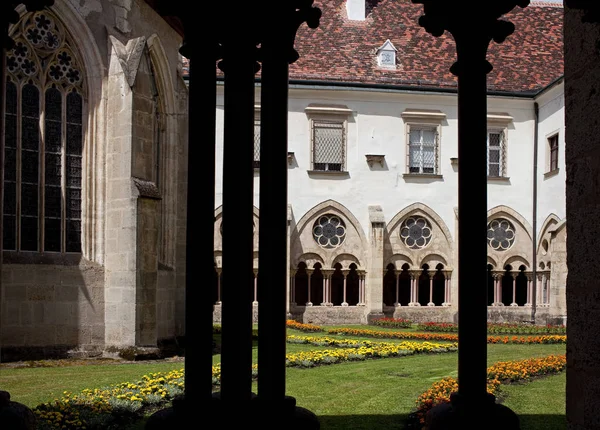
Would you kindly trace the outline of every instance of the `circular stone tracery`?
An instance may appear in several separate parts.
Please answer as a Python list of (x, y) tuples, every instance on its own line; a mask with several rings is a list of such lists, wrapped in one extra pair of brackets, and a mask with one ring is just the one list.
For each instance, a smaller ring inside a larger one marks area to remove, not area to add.
[(432, 237), (432, 231), (431, 226), (428, 221), (424, 218), (416, 216), (418, 217), (408, 217), (403, 223), (400, 230), (400, 236), (406, 246), (412, 249), (421, 249), (428, 245)]
[(328, 214), (319, 217), (313, 226), (313, 238), (321, 247), (330, 249), (331, 248), (335, 248), (339, 246), (344, 242), (346, 234), (346, 227), (342, 219), (335, 215)]
[(507, 220), (502, 218), (492, 220), (488, 223), (487, 236), (488, 243), (491, 248), (495, 250), (502, 251), (509, 249), (513, 245), (515, 238), (515, 230), (513, 225)]

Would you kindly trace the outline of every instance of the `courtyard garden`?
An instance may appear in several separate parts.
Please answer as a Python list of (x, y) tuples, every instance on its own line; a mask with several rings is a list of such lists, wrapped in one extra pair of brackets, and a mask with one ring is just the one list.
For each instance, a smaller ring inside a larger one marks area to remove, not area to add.
[[(421, 429), (425, 412), (435, 405), (448, 400), (451, 392), (457, 390), (457, 326), (450, 324), (417, 324), (405, 320), (381, 319), (368, 326), (320, 326), (287, 321), (286, 393), (296, 398), (297, 405), (308, 409), (318, 415), (322, 430), (361, 429)], [(111, 360), (65, 360), (4, 364), (0, 368), (0, 390), (10, 391), (12, 399), (34, 409), (39, 430), (54, 429), (143, 429), (145, 419), (153, 412), (169, 405), (174, 398), (184, 393), (184, 358), (174, 357), (154, 362), (126, 362)], [(520, 416), (522, 430), (566, 428), (565, 399), (566, 334), (563, 326), (536, 326), (521, 324), (488, 324), (488, 391)], [(217, 348), (213, 358), (213, 388), (218, 392), (220, 383), (220, 356)], [(260, 376), (258, 367), (253, 365), (253, 392), (257, 392), (256, 382)], [(220, 341), (220, 326), (214, 325), (214, 337), (218, 347)], [(258, 338), (253, 353), (253, 363), (257, 362)]]

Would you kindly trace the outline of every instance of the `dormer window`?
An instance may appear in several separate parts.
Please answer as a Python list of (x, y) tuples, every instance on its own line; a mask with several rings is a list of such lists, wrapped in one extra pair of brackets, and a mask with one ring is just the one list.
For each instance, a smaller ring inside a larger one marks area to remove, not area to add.
[(396, 69), (396, 54), (397, 50), (388, 38), (382, 46), (378, 48), (377, 53), (378, 66), (384, 68), (389, 68)]

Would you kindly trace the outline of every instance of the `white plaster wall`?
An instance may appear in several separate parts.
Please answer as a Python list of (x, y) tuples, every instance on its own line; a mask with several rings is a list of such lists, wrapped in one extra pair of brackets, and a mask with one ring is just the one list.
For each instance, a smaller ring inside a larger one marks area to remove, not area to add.
[[(458, 172), (449, 159), (458, 155), (457, 140), (458, 129), (457, 110), (457, 98), (455, 94), (407, 93), (377, 91), (306, 88), (291, 87), (289, 102), (288, 150), (294, 152), (295, 157), (288, 171), (288, 199), (293, 208), (294, 217), (297, 221), (314, 206), (328, 199), (336, 200), (356, 216), (365, 234), (369, 231), (368, 205), (381, 205), (387, 223), (399, 212), (415, 202), (424, 203), (437, 213), (451, 232), (452, 240), (456, 239), (454, 209), (457, 205)], [(488, 101), (488, 112), (504, 112), (514, 119), (508, 124), (507, 143), (507, 180), (488, 180), (488, 208), (507, 206), (532, 223), (534, 111), (532, 99), (489, 96)], [(322, 174), (310, 174), (310, 141), (309, 118), (304, 109), (311, 103), (344, 105), (353, 111), (348, 118), (346, 164), (348, 175), (327, 176)], [(442, 111), (447, 117), (442, 121), (439, 160), (440, 179), (406, 178), (406, 145), (405, 122), (401, 115), (405, 109), (430, 109)], [(216, 207), (222, 204), (223, 116), (223, 87), (220, 85), (217, 117), (216, 186)], [(382, 169), (377, 164), (369, 168), (364, 154), (385, 154), (385, 165)], [(254, 188), (255, 204), (259, 208), (259, 180), (256, 172)], [(256, 105), (260, 103), (260, 93), (257, 87)], [(562, 111), (553, 115), (561, 116)], [(557, 120), (552, 116), (549, 121)], [(547, 212), (545, 207), (540, 212)]]
[[(566, 215), (565, 183), (566, 179), (565, 159), (564, 90), (564, 84), (560, 83), (542, 94), (537, 100), (539, 107), (538, 156), (538, 205), (537, 222), (538, 234), (543, 226), (544, 221), (550, 214), (554, 214), (562, 220)], [(544, 175), (548, 172), (549, 160), (549, 149), (547, 139), (558, 131), (559, 135), (558, 173), (551, 175)]]

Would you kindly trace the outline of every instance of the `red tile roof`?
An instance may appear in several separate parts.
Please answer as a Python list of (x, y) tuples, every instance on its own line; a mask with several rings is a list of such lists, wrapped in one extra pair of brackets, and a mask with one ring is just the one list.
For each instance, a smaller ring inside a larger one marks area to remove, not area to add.
[[(448, 33), (436, 38), (426, 32), (417, 22), (423, 11), (423, 6), (414, 4), (409, 0), (367, 0), (367, 15), (365, 21), (352, 21), (347, 18), (345, 0), (316, 0), (315, 5), (323, 11), (318, 29), (310, 29), (304, 24), (298, 29), (295, 46), (301, 57), (290, 68), (290, 81), (307, 80), (342, 84), (383, 85), (437, 89), (456, 89), (457, 78), (448, 71), (456, 59), (455, 41)], [(516, 30), (501, 45), (491, 41), (487, 57), (494, 67), (488, 76), (488, 90), (500, 92), (536, 92), (544, 88), (563, 75), (563, 8), (561, 3), (534, 2), (525, 8), (516, 8), (504, 17), (516, 25)], [(397, 69), (384, 69), (377, 65), (376, 51), (388, 38), (397, 50)]]

